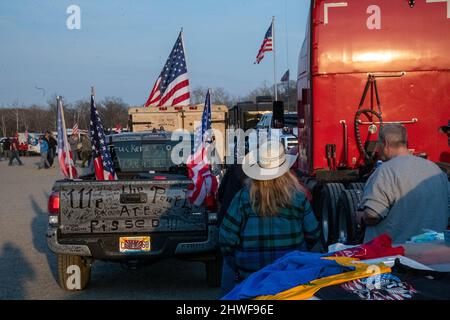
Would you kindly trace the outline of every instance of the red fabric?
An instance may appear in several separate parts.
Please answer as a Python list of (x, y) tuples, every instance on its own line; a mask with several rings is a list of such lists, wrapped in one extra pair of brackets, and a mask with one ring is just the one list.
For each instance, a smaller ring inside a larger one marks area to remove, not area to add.
[(365, 244), (352, 248), (339, 251), (332, 254), (331, 256), (342, 257), (350, 257), (357, 258), (362, 260), (366, 260), (398, 255), (404, 255), (405, 251), (402, 246), (396, 247), (392, 247), (392, 239), (386, 234), (384, 234), (370, 241)]

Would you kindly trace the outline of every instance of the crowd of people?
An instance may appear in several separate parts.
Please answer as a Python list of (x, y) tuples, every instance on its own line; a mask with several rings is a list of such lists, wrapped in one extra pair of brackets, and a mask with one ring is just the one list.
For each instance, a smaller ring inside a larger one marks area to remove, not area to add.
[[(37, 166), (40, 169), (48, 169), (53, 167), (55, 158), (57, 154), (57, 141), (51, 131), (46, 131), (44, 135), (38, 137), (37, 139), (29, 138), (28, 144), (39, 145), (40, 160)], [(78, 166), (78, 162), (81, 161), (81, 167), (90, 166), (92, 146), (89, 137), (86, 135), (81, 135), (81, 142), (78, 134), (72, 134), (69, 138), (69, 144), (72, 152), (74, 164)], [(19, 141), (17, 136), (13, 138), (6, 137), (0, 144), (0, 161), (5, 160), (9, 160), (9, 167), (16, 163), (22, 167), (23, 163), (20, 156)]]

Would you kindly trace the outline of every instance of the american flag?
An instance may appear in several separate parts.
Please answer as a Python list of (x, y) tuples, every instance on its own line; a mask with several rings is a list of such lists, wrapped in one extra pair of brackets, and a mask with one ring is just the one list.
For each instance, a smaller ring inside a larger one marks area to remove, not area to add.
[(283, 76), (282, 75), (281, 82), (289, 82), (290, 76), (289, 70), (287, 70)]
[(210, 136), (208, 130), (211, 130), (211, 110), (210, 93), (208, 89), (205, 101), (201, 124), (196, 128), (195, 137), (195, 147), (194, 154), (190, 156), (187, 163), (188, 173), (188, 177), (193, 180), (193, 188), (189, 190), (188, 197), (191, 203), (198, 206), (204, 203), (205, 199), (209, 197), (214, 197), (218, 187), (218, 182), (216, 177), (211, 173), (207, 154), (207, 147)]
[(259, 64), (262, 60), (264, 58), (265, 52), (273, 51), (273, 21), (266, 33), (265, 37), (259, 51), (257, 55), (255, 64)]
[(144, 107), (170, 106), (181, 105), (190, 105), (190, 97), (189, 82), (186, 63), (184, 46), (183, 43), (182, 34), (181, 32), (174, 46), (164, 67), (155, 84)]
[(79, 133), (78, 127), (78, 123), (76, 123), (73, 125), (72, 134), (74, 135), (78, 135)]
[(91, 97), (91, 110), (90, 133), (91, 140), (92, 146), (92, 155), (94, 163), (94, 168), (97, 181), (98, 180), (117, 180), (117, 176), (115, 172), (114, 167), (111, 156), (109, 152), (107, 143), (104, 132), (103, 126), (96, 107), (93, 94)]
[(73, 161), (73, 156), (68, 143), (66, 127), (64, 117), (64, 112), (61, 99), (57, 99), (57, 134), (58, 142), (57, 140), (58, 150), (58, 157), (60, 169), (64, 177), (72, 179), (79, 177)]

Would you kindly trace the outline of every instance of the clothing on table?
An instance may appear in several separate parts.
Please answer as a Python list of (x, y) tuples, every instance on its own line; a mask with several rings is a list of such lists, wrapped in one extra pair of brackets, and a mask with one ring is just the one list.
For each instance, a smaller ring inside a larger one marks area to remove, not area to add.
[[(334, 260), (328, 259), (323, 259), (323, 254), (295, 251), (287, 254), (273, 263), (254, 273), (235, 287), (232, 291), (222, 298), (226, 300), (250, 299), (262, 295), (273, 295), (299, 285), (308, 283), (313, 280), (354, 270), (354, 266), (348, 266), (342, 265)], [(345, 257), (345, 259), (354, 260)]]
[(403, 255), (405, 254), (405, 250), (402, 246), (396, 247), (392, 247), (392, 239), (386, 234), (384, 234), (362, 245), (347, 249), (338, 251), (330, 254), (330, 256), (338, 256), (358, 258), (358, 259), (365, 260), (374, 259), (388, 256)]
[(320, 290), (316, 295), (319, 299), (348, 300), (450, 300), (450, 273), (415, 269), (408, 266), (404, 265), (397, 259), (390, 273), (384, 274), (370, 281), (367, 279), (351, 281), (343, 284), (328, 287)]
[(262, 268), (288, 253), (295, 250), (305, 251), (317, 241), (320, 235), (320, 227), (308, 201), (303, 193), (297, 191), (294, 197), (292, 206), (285, 208), (281, 208), (276, 216), (266, 217), (260, 217), (253, 209), (251, 205), (248, 186), (244, 188), (236, 194), (221, 224), (219, 234), (219, 242), (223, 255), (229, 259), (243, 280), (250, 274)]
[(392, 270), (382, 263), (374, 265), (369, 265), (357, 261), (357, 259), (344, 257), (327, 257), (326, 259), (331, 259), (344, 266), (352, 266), (354, 270), (314, 280), (306, 284), (300, 285), (274, 295), (259, 296), (254, 300), (306, 300), (318, 295), (316, 293), (323, 288), (336, 285), (357, 279), (371, 279), (368, 281), (373, 281), (378, 275), (388, 273)]
[(448, 221), (448, 178), (437, 165), (430, 161), (411, 155), (406, 156), (398, 156), (382, 164), (371, 176), (365, 186), (361, 203), (362, 207), (370, 208), (377, 213), (381, 220), (379, 224), (366, 227), (364, 242), (367, 242), (384, 233), (389, 234), (395, 243), (403, 243), (413, 236), (419, 234), (425, 229), (441, 232), (446, 229)]

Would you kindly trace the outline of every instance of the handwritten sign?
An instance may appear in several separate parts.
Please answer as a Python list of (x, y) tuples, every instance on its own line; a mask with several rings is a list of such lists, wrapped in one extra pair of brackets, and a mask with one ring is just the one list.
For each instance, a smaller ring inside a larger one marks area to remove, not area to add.
[[(175, 183), (153, 184), (145, 182), (141, 184), (103, 184), (98, 186), (62, 187), (61, 192), (61, 225), (63, 233), (89, 233), (159, 231), (170, 231), (205, 230), (205, 220), (203, 215), (193, 215), (192, 212), (203, 212), (202, 208), (193, 207), (186, 198), (187, 183)], [(136, 203), (122, 203), (120, 199), (126, 195), (138, 195), (138, 197), (127, 197), (131, 199), (136, 198)]]

